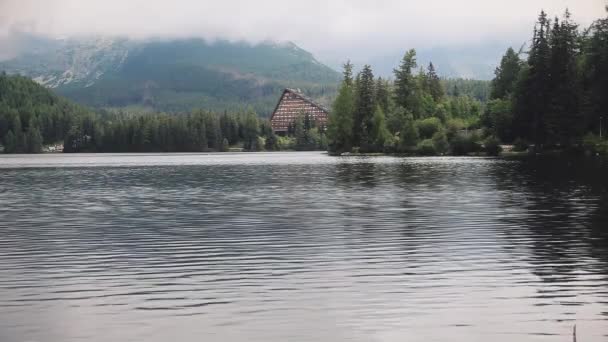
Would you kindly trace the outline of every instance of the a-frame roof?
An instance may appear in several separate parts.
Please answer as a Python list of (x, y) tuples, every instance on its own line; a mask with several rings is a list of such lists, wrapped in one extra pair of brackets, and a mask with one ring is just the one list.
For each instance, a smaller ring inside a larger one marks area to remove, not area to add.
[(294, 89), (288, 88), (286, 88), (282, 93), (276, 105), (270, 118), (270, 120), (272, 120), (278, 108), (286, 93), (290, 93), (313, 106), (314, 106), (320, 109), (326, 113), (329, 113), (329, 110), (325, 107), (317, 103), (313, 100), (300, 92)]

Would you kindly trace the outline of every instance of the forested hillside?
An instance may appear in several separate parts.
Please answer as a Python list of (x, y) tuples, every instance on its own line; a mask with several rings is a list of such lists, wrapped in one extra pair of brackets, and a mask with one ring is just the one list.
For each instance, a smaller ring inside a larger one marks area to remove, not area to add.
[(24, 50), (16, 58), (0, 63), (0, 69), (12, 74), (17, 73), (30, 77), (79, 103), (98, 108), (125, 108), (153, 111), (185, 112), (197, 108), (220, 111), (225, 110), (235, 111), (250, 107), (263, 116), (269, 115), (281, 92), (285, 87), (299, 88), (320, 102), (329, 103), (334, 95), (339, 78), (337, 72), (319, 62), (308, 52), (291, 43), (261, 43), (256, 45), (221, 41), (210, 43), (200, 39), (164, 40), (141, 41), (112, 38), (44, 40), (25, 37)]
[(72, 103), (55, 95), (49, 90), (39, 85), (28, 78), (17, 76), (9, 76), (3, 73), (0, 76), (0, 140), (4, 146), (4, 153), (34, 153), (41, 152), (43, 144), (49, 144), (62, 143), (65, 137), (72, 127), (93, 119), (94, 114), (88, 110)]
[(41, 153), (44, 145), (58, 144), (63, 145), (65, 152), (190, 152), (223, 151), (234, 145), (249, 151), (265, 149), (278, 149), (278, 140), (272, 133), (268, 121), (259, 119), (253, 111), (217, 114), (209, 111), (195, 110), (188, 113), (171, 115), (162, 113), (152, 114), (136, 114), (120, 111), (101, 111), (97, 113), (75, 104), (54, 94), (49, 90), (25, 77), (0, 74), (0, 141), (5, 153)]

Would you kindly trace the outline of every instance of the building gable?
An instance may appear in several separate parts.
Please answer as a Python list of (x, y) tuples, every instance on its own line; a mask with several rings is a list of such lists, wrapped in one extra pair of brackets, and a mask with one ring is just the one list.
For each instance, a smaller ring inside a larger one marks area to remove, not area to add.
[(300, 113), (306, 113), (320, 126), (326, 126), (328, 117), (328, 110), (302, 94), (292, 89), (285, 89), (270, 119), (273, 131), (276, 133), (286, 133), (290, 125), (294, 123)]

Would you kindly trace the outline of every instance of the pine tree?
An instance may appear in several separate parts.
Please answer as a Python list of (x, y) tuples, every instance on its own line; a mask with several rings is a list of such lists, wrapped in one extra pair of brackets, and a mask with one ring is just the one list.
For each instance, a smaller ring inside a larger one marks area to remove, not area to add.
[(382, 107), (378, 105), (374, 113), (372, 121), (371, 139), (373, 142), (375, 152), (376, 151), (383, 151), (385, 144), (388, 140), (390, 138), (390, 134), (387, 128), (386, 124), (385, 115)]
[[(600, 120), (604, 119), (604, 132), (607, 132), (605, 127), (608, 120), (608, 80), (608, 16), (594, 22), (590, 28), (590, 36), (586, 39), (585, 44), (583, 63), (583, 76), (584, 96), (583, 101), (586, 125), (587, 129), (591, 130), (593, 133), (598, 134), (600, 129), (599, 124)], [(608, 15), (608, 6), (606, 6), (606, 11)]]
[(394, 92), (396, 106), (397, 105), (407, 109), (409, 108), (410, 98), (413, 95), (415, 86), (414, 78), (411, 72), (417, 67), (416, 56), (416, 51), (411, 48), (404, 56), (398, 68), (393, 70), (395, 77), (395, 94)]
[(389, 87), (388, 82), (379, 77), (376, 82), (376, 93), (375, 98), (378, 105), (380, 106), (384, 113), (386, 113), (389, 111), (390, 103), (390, 98)]
[(352, 70), (352, 66), (348, 63), (344, 65), (345, 71), (345, 76), (348, 72), (350, 77), (345, 77), (340, 87), (336, 98), (333, 104), (328, 120), (327, 134), (329, 142), (328, 145), (330, 152), (341, 153), (351, 151), (353, 140), (353, 119), (355, 108), (355, 104), (353, 91)]
[(428, 67), (425, 79), (426, 79), (428, 91), (436, 102), (440, 101), (445, 94), (444, 90), (439, 77), (436, 72), (435, 68), (432, 62), (430, 62)]
[(375, 103), (374, 99), (375, 95), (375, 88), (374, 76), (371, 67), (366, 64), (358, 76), (358, 82), (356, 90), (355, 105), (355, 112), (354, 131), (353, 135), (354, 139), (354, 144), (365, 150), (371, 142), (370, 138), (372, 125), (372, 119), (375, 108)]
[(42, 145), (43, 143), (42, 136), (37, 126), (30, 126), (28, 130), (26, 141), (27, 141), (27, 147), (26, 152), (29, 153), (41, 153), (42, 151)]
[(569, 11), (566, 10), (561, 24), (556, 17), (550, 39), (551, 50), (549, 70), (550, 78), (550, 95), (548, 111), (546, 117), (547, 139), (551, 144), (569, 145), (575, 142), (577, 138), (582, 136), (582, 118), (579, 114), (580, 93), (577, 75), (577, 59), (579, 51), (578, 40), (578, 26), (571, 21)]
[(494, 73), (495, 77), (492, 81), (490, 99), (501, 99), (505, 98), (513, 93), (516, 81), (521, 69), (521, 61), (518, 55), (510, 46), (503, 57), (502, 57), (500, 65), (496, 69)]
[(12, 130), (9, 130), (7, 134), (4, 137), (4, 142), (3, 140), (4, 146), (4, 153), (16, 153), (17, 151), (17, 139), (15, 135)]
[(408, 152), (412, 150), (417, 144), (419, 139), (419, 134), (414, 122), (413, 115), (409, 113), (405, 115), (405, 120), (401, 129), (399, 137), (399, 147), (402, 152)]
[(353, 64), (352, 64), (349, 59), (343, 66), (343, 83), (350, 87), (354, 87), (353, 80)]
[(551, 50), (549, 42), (550, 32), (550, 21), (547, 17), (546, 13), (542, 11), (538, 19), (534, 32), (531, 48), (529, 54), (527, 66), (518, 85), (517, 90), (516, 108), (514, 120), (515, 122), (514, 135), (533, 141), (539, 149), (546, 141), (546, 117), (550, 98), (551, 84), (550, 73)]

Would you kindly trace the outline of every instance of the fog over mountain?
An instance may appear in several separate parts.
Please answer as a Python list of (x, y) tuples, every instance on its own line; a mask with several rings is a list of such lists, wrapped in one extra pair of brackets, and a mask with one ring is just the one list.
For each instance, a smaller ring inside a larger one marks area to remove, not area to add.
[[(136, 38), (162, 37), (167, 38), (189, 38), (193, 37), (257, 43), (264, 41), (291, 41), (314, 54), (318, 59), (337, 69), (347, 57), (357, 64), (373, 63), (379, 73), (387, 75), (402, 53), (409, 48), (418, 48), (422, 60), (434, 59), (445, 74), (452, 75), (488, 77), (488, 69), (476, 70), (496, 59), (502, 50), (511, 45), (518, 47), (528, 39), (537, 13), (542, 9), (553, 15), (560, 15), (567, 6), (574, 15), (575, 20), (585, 25), (602, 13), (605, 0), (582, 0), (574, 2), (565, 0), (513, 0), (508, 2), (495, 0), (443, 0), (431, 1), (387, 0), (372, 1), (352, 0), (291, 2), (287, 7), (283, 1), (273, 0), (249, 1), (245, 0), (211, 1), (179, 0), (120, 0), (91, 1), (59, 0), (40, 1), (28, 0), (2, 0), (0, 4), (0, 58), (5, 59), (16, 54), (20, 46), (12, 37), (15, 32), (35, 33), (51, 37), (102, 35)], [(446, 54), (459, 51), (451, 60), (447, 60)]]

